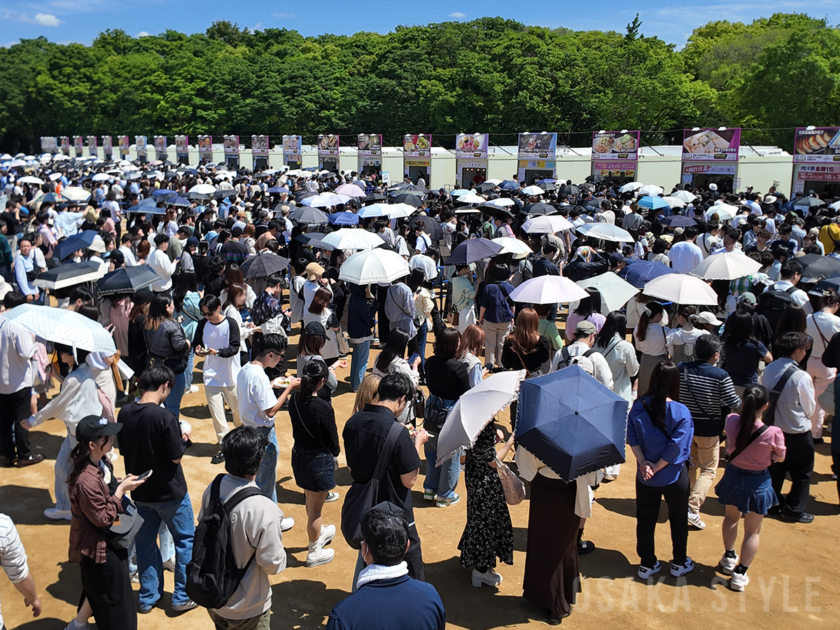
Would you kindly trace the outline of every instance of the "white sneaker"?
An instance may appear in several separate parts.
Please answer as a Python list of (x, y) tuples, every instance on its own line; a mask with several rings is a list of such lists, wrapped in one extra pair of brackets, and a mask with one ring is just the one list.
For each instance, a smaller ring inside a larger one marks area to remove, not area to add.
[(191, 385), (189, 389), (189, 393), (192, 394), (199, 392), (199, 386), (195, 385)]
[(686, 560), (684, 564), (677, 564), (671, 563), (670, 574), (674, 577), (680, 577), (689, 573), (695, 569), (694, 564), (692, 559), (686, 556)]
[(164, 562), (163, 563), (163, 569), (174, 573), (175, 571), (175, 558), (174, 556)]
[(317, 542), (322, 547), (329, 543), (334, 538), (336, 533), (336, 529), (335, 525), (329, 524), (331, 525), (322, 526), (319, 538)]
[(49, 519), (54, 520), (65, 520), (70, 521), (72, 518), (72, 514), (70, 510), (60, 510), (56, 508), (49, 508), (44, 511), (44, 516)]
[(337, 501), (339, 497), (340, 496), (338, 492), (328, 492), (327, 496), (325, 500), (326, 503), (329, 503)]
[(731, 578), (729, 582), (729, 588), (734, 591), (740, 592), (744, 591), (745, 586), (749, 584), (749, 577), (747, 573), (742, 574), (733, 572)]
[(661, 568), (661, 564), (658, 560), (653, 567), (646, 567), (640, 564), (637, 575), (640, 579), (645, 580), (660, 572)]
[(281, 532), (289, 531), (295, 524), (294, 518), (288, 517), (284, 517), (281, 521)]
[(739, 557), (737, 554), (733, 557), (727, 557), (725, 552), (720, 561), (720, 566), (723, 573), (727, 575), (732, 575), (734, 568), (738, 565)]
[(308, 567), (313, 567), (329, 563), (333, 560), (335, 553), (334, 549), (324, 549), (318, 542), (314, 546), (309, 549), (305, 565)]
[(503, 580), (502, 576), (491, 569), (487, 569), (487, 571), (482, 573), (475, 569), (472, 570), (472, 585), (475, 587), (480, 587), (483, 585), (498, 587)]
[(130, 574), (130, 580), (132, 584), (139, 584), (140, 582), (139, 577), (139, 573), (138, 571), (134, 571), (134, 572)]
[(701, 519), (698, 513), (693, 513), (690, 509), (687, 516), (688, 524), (700, 530), (704, 529), (706, 525)]

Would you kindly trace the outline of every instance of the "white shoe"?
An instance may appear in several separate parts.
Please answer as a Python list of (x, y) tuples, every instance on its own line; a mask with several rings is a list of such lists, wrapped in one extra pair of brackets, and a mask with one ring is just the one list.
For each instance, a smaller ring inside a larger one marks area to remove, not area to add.
[(44, 511), (44, 516), (49, 519), (54, 520), (65, 520), (70, 521), (72, 518), (72, 514), (70, 510), (60, 510), (56, 508), (49, 508)]
[(336, 533), (336, 529), (335, 525), (327, 525), (321, 527), (320, 535), (317, 543), (322, 547), (329, 543), (334, 538)]
[(660, 572), (661, 568), (661, 564), (658, 560), (654, 566), (655, 567), (646, 567), (640, 564), (637, 574), (640, 579), (645, 580)]
[(340, 496), (338, 492), (328, 492), (327, 496), (325, 500), (326, 503), (329, 503), (337, 501), (339, 497)]
[(294, 518), (288, 517), (284, 517), (281, 521), (281, 532), (289, 531), (295, 524)]
[(138, 571), (134, 571), (134, 572), (130, 574), (130, 580), (132, 584), (139, 584), (140, 582), (139, 577), (139, 573)]
[(175, 558), (174, 556), (164, 562), (163, 563), (163, 569), (174, 573), (175, 571)]
[(189, 389), (189, 393), (192, 394), (199, 392), (199, 386), (195, 385), (191, 385)]
[(738, 565), (739, 557), (737, 554), (733, 557), (727, 557), (725, 552), (720, 561), (720, 566), (723, 573), (727, 575), (732, 575), (734, 568)]
[(315, 543), (315, 545), (310, 548), (307, 555), (306, 564), (305, 562), (306, 567), (313, 567), (329, 563), (333, 560), (335, 553), (334, 549), (324, 549), (319, 543)]
[(749, 584), (749, 577), (746, 573), (742, 574), (733, 572), (731, 578), (729, 582), (729, 588), (734, 591), (740, 592), (744, 591), (745, 586)]
[(473, 569), (472, 574), (472, 585), (475, 587), (480, 587), (483, 585), (498, 587), (503, 580), (503, 577), (499, 574), (490, 569), (483, 573), (478, 571), (477, 569)]
[(694, 570), (694, 564), (692, 559), (686, 556), (686, 560), (684, 564), (675, 564), (672, 562), (670, 570), (670, 574), (674, 577), (680, 577), (687, 574)]
[(688, 524), (702, 531), (706, 526), (704, 522), (700, 519), (699, 513), (693, 513), (690, 509), (687, 516)]

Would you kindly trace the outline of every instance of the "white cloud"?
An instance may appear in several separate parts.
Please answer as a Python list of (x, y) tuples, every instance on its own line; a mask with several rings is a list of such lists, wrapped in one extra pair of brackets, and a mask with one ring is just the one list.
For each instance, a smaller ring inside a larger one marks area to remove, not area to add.
[(43, 26), (55, 27), (59, 26), (63, 22), (54, 15), (50, 14), (39, 13), (35, 15), (34, 21), (39, 24)]
[(8, 11), (3, 14), (3, 20), (13, 21), (30, 24), (36, 24), (49, 27), (56, 27), (63, 23), (63, 21), (58, 19), (54, 14), (37, 13), (33, 18), (26, 14), (12, 11)]
[(146, 31), (142, 31), (138, 33), (137, 33), (136, 37), (140, 38), (143, 37), (148, 37), (152, 35)]
[(465, 13), (459, 12), (455, 12), (448, 14), (448, 17), (456, 19), (461, 19), (467, 17)]
[(292, 19), (296, 16), (295, 15), (294, 13), (289, 13), (282, 12), (278, 13), (274, 13), (273, 16), (282, 19)]

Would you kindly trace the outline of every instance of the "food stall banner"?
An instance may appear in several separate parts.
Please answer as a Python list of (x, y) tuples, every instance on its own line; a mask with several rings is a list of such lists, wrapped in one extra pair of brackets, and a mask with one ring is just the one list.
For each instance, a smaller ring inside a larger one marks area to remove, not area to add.
[(456, 158), (469, 159), (487, 159), (489, 142), (489, 134), (478, 134), (458, 134), (456, 137)]
[(176, 155), (188, 155), (189, 149), (189, 137), (186, 135), (176, 135), (175, 138)]
[(167, 136), (154, 136), (154, 146), (157, 159), (163, 161), (167, 159)]
[(147, 136), (135, 136), (135, 141), (136, 151), (139, 156), (147, 156)]
[(239, 135), (223, 135), (224, 147), (224, 154), (227, 156), (238, 156), (240, 151), (239, 140)]
[(109, 156), (113, 154), (113, 141), (112, 136), (108, 135), (106, 136), (102, 136), (102, 143), (103, 151), (106, 156)]
[(128, 156), (130, 152), (130, 143), (129, 136), (125, 135), (121, 135), (123, 136), (118, 136), (118, 140), (119, 152), (121, 156)]
[(382, 150), (382, 136), (379, 134), (358, 134), (357, 139), (358, 156), (381, 156)]
[(201, 159), (212, 158), (213, 146), (213, 139), (212, 135), (198, 135), (198, 149)]
[(302, 136), (290, 135), (283, 135), (283, 155), (300, 155), (302, 152)]
[(89, 151), (92, 154), (97, 152), (98, 145), (98, 141), (96, 136), (87, 136), (87, 143)]
[(518, 141), (518, 159), (523, 160), (555, 160), (556, 156), (556, 149), (557, 133), (520, 133)]
[(601, 161), (638, 161), (640, 137), (640, 131), (600, 131), (593, 133), (591, 159)]
[(319, 156), (339, 156), (340, 137), (339, 135), (329, 134), (321, 134), (317, 136), (317, 147)]
[(432, 135), (416, 134), (405, 134), (403, 140), (403, 147), (404, 157), (431, 157), (431, 149)]
[(84, 140), (82, 136), (74, 136), (73, 139), (74, 147), (77, 157), (81, 156), (83, 151), (84, 145)]
[(819, 163), (840, 162), (840, 127), (801, 127), (795, 130), (794, 156), (792, 161), (797, 162)]
[(741, 142), (741, 128), (728, 129), (684, 129), (684, 136), (682, 154), (682, 161), (737, 161), (739, 157), (739, 150)]
[(70, 150), (70, 138), (66, 136), (63, 136), (60, 138), (61, 150), (62, 153), (69, 156)]
[(41, 148), (42, 152), (47, 153), (56, 153), (57, 151), (58, 141), (56, 137), (40, 137), (41, 144)]
[(269, 156), (269, 136), (265, 135), (251, 135), (251, 150), (253, 156)]

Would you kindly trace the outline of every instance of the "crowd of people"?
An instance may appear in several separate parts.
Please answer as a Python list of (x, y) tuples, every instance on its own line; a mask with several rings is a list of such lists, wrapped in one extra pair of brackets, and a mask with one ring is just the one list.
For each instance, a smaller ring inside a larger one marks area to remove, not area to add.
[[(30, 448), (29, 431), (49, 419), (63, 420), (68, 432), (55, 462), (54, 506), (44, 506), (47, 519), (70, 521), (69, 560), (80, 569), (78, 614), (66, 628), (136, 629), (138, 617), (161, 605), (165, 569), (174, 572), (173, 613), (206, 606), (217, 630), (267, 630), (271, 611), (270, 577), (287, 568), (283, 534), (296, 525), (277, 502), (278, 413), (292, 421), (292, 477), (306, 499), (307, 568), (329, 564), (336, 555), (330, 543), (339, 532), (359, 551), (352, 594), (329, 613), (328, 628), (444, 628), (446, 615), (440, 596), (424, 579), (423, 555), (411, 497), (425, 460), (421, 499), (449, 509), (466, 493), (466, 521), (458, 549), (475, 587), (500, 585), (499, 563), (512, 565), (515, 538), (498, 466), (506, 460), (531, 485), (524, 594), (554, 625), (570, 614), (580, 588), (579, 557), (597, 549), (583, 534), (597, 486), (619, 478), (620, 464), (577, 479), (563, 479), (516, 441), (517, 404), (512, 404), (510, 428), (493, 418), (462, 452), (441, 461), (438, 438), (456, 402), (491, 373), (515, 370), (532, 379), (576, 365), (628, 403), (627, 442), (635, 457), (638, 577), (646, 581), (662, 570), (653, 541), (661, 500), (667, 503), (673, 551), (669, 574), (680, 578), (695, 568), (688, 551), (688, 528), (704, 529), (703, 505), (712, 490), (725, 508), (720, 569), (736, 592), (747, 586), (764, 516), (803, 525), (815, 520), (807, 507), (816, 449), (834, 412), (835, 375), (840, 362), (840, 296), (835, 285), (815, 282), (808, 265), (840, 258), (838, 210), (816, 196), (723, 192), (675, 187), (685, 201), (646, 207), (637, 185), (549, 182), (521, 193), (521, 182), (483, 182), (469, 191), (484, 202), (460, 203), (458, 195), (409, 181), (387, 188), (372, 173), (234, 172), (215, 167), (108, 170), (103, 166), (65, 163), (38, 167), (39, 185), (18, 169), (0, 171), (5, 207), (0, 216), (0, 295), (4, 312), (27, 304), (76, 311), (112, 333), (115, 352), (93, 352), (38, 338), (12, 318), (0, 315), (0, 436), (5, 466), (27, 467), (44, 461)], [(756, 273), (711, 284), (718, 304), (667, 303), (640, 292), (620, 306), (593, 287), (575, 303), (522, 303), (510, 294), (534, 278), (554, 275), (578, 282), (655, 263), (670, 273), (690, 274), (707, 258), (720, 253), (746, 256), (760, 265)], [(377, 234), (381, 245), (407, 260), (408, 274), (391, 282), (356, 284), (342, 279), (342, 267), (355, 253), (321, 244), (325, 235), (347, 225)], [(184, 473), (183, 457), (191, 445), (192, 427), (181, 415), (183, 396), (203, 391), (219, 450), (209, 460), (225, 470), (204, 490), (196, 516)], [(67, 264), (95, 261), (103, 274), (145, 265), (154, 277), (142, 287), (104, 293), (97, 282), (46, 290), (39, 279)], [(12, 520), (0, 514), (0, 562), (37, 617), (42, 610), (36, 585)], [(518, 248), (464, 263), (447, 263), (454, 249), (474, 239), (518, 240)], [(342, 451), (352, 478), (340, 524), (324, 523), (324, 504), (340, 500), (335, 475)], [(338, 422), (332, 400), (340, 387), (337, 371), (350, 367), (353, 415)], [(624, 229), (629, 239), (588, 238), (580, 227), (599, 222)], [(543, 215), (562, 217), (571, 229), (529, 232), (527, 221)], [(399, 219), (364, 209), (391, 201), (410, 207)], [(223, 575), (211, 573), (206, 560), (226, 552), (233, 557)], [(375, 504), (358, 514), (348, 508), (364, 500), (376, 479)], [(292, 334), (299, 334), (293, 369), (286, 356)], [(123, 480), (114, 473), (115, 444), (126, 468)], [(196, 187), (209, 184), (214, 192), (190, 194)], [(840, 464), (832, 442), (835, 473)]]

